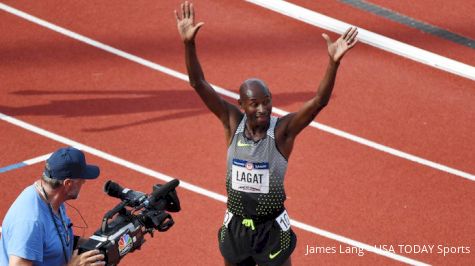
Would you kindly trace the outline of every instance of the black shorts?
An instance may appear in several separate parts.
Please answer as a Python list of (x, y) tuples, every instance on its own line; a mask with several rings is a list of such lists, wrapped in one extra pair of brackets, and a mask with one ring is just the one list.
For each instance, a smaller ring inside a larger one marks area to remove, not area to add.
[[(247, 226), (243, 224), (244, 219), (226, 212), (225, 221), (223, 225), (218, 232), (218, 240), (221, 253), (226, 260), (231, 263), (241, 265), (247, 265), (274, 266), (281, 265), (288, 259), (295, 248), (296, 244), (296, 236), (290, 227), (289, 219), (285, 210), (281, 215), (274, 219), (259, 223), (253, 223), (254, 230), (247, 222)], [(283, 223), (279, 226), (279, 220)]]

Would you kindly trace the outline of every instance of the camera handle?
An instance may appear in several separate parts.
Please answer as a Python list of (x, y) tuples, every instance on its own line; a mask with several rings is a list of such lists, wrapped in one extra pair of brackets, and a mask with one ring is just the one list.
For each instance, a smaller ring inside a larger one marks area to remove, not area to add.
[(123, 201), (117, 205), (112, 209), (107, 212), (104, 216), (102, 222), (101, 229), (101, 231), (104, 235), (108, 230), (108, 221), (116, 214), (123, 210), (127, 210), (124, 208), (128, 205), (128, 201)]

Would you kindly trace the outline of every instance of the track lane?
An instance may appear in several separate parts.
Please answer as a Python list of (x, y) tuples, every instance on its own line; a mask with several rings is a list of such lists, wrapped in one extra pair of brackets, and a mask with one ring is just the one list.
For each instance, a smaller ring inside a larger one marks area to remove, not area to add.
[[(127, 255), (120, 265), (135, 265), (139, 263), (146, 265), (158, 261), (167, 265), (193, 265), (196, 261), (208, 265), (221, 264), (221, 259), (219, 253), (215, 246), (210, 244), (216, 241), (215, 237), (221, 221), (223, 204), (180, 188), (179, 193), (184, 212), (173, 214), (176, 224), (168, 233), (155, 233), (159, 240), (153, 239), (147, 236), (147, 242), (140, 251)], [(99, 179), (86, 183), (78, 200), (69, 202), (80, 211), (89, 227), (83, 230), (75, 227), (75, 233), (86, 237), (92, 234), (98, 227), (104, 213), (117, 204), (119, 200), (106, 196), (102, 191), (103, 184), (108, 180), (119, 182), (122, 186), (144, 192), (150, 191), (153, 184), (162, 182), (150, 177), (139, 173), (135, 171), (88, 154), (88, 162), (100, 166), (102, 174)], [(42, 168), (44, 164), (35, 164), (8, 173), (8, 184), (9, 190), (2, 191), (2, 198), (5, 204), (0, 205), (1, 219), (11, 203), (22, 190), (36, 180), (36, 175)], [(357, 261), (365, 264), (379, 262), (389, 265), (396, 264), (394, 261), (362, 250), (362, 255), (350, 254), (328, 254), (322, 261), (328, 260), (348, 265)], [(313, 245), (326, 245), (344, 250), (350, 246), (319, 237), (302, 230), (296, 229), (299, 235), (299, 241)], [(314, 261), (316, 254), (307, 255), (307, 246), (299, 246), (295, 253), (294, 263), (307, 264)], [(85, 226), (77, 212), (69, 206), (69, 215), (76, 226)], [(52, 142), (44, 137), (42, 142)], [(7, 179), (1, 179), (0, 182), (7, 182)], [(197, 236), (196, 232), (201, 232)], [(19, 182), (10, 182), (14, 180)], [(44, 144), (39, 142), (38, 145)]]
[[(155, 168), (157, 164), (157, 156), (153, 156), (156, 154), (169, 154), (171, 158), (169, 162), (164, 160), (163, 163), (160, 161), (160, 167), (164, 166), (166, 168), (171, 165), (170, 171), (173, 172), (178, 170), (183, 172), (184, 176), (188, 172), (189, 176), (189, 170), (193, 170), (193, 165), (194, 164), (187, 164), (188, 167), (180, 166), (180, 161), (183, 157), (173, 151), (169, 152), (163, 150), (159, 152), (149, 150), (148, 153), (151, 155), (147, 157), (142, 147), (150, 145), (150, 137), (153, 139), (155, 136), (151, 136), (147, 137), (143, 135), (141, 141), (135, 141), (136, 146), (134, 150), (139, 151), (134, 159), (134, 160), (138, 160), (143, 161), (151, 160), (151, 165), (154, 165)], [(128, 143), (126, 138), (130, 139), (130, 136), (134, 134), (135, 129), (131, 129), (130, 134), (124, 134), (124, 136), (107, 139), (109, 138), (102, 139), (102, 137), (96, 137), (94, 138), (90, 137), (86, 137), (87, 141), (97, 142), (97, 145), (102, 145), (104, 148), (113, 147), (115, 143)], [(209, 186), (209, 180), (214, 180), (217, 174), (213, 171), (208, 169), (214, 166), (211, 161), (210, 164), (206, 163), (206, 170), (203, 171), (203, 165), (198, 165), (196, 171), (200, 174), (199, 177), (201, 182), (204, 183), (204, 186)], [(318, 169), (313, 170), (308, 168), (303, 171), (304, 173), (311, 174), (306, 178), (304, 174), (298, 177), (306, 180), (314, 178), (321, 179), (317, 176), (312, 176), (312, 174), (323, 173), (327, 172), (326, 170), (318, 167), (320, 165), (316, 164)], [(343, 197), (343, 200), (341, 197), (335, 200), (335, 202), (346, 202), (345, 198), (348, 196), (348, 191), (346, 191), (346, 186), (339, 184), (343, 191), (335, 193)], [(335, 155), (335, 158), (329, 157), (328, 154), (325, 154), (327, 149), (323, 148), (321, 150), (324, 154), (321, 156), (315, 153), (306, 156), (307, 158), (310, 156), (318, 158), (326, 158), (330, 160), (335, 159), (341, 157), (341, 155)], [(288, 195), (290, 196), (289, 204), (293, 203), (293, 199), (298, 199), (299, 201), (300, 197), (294, 197), (294, 195), (302, 195), (304, 194), (309, 195), (313, 195), (312, 190), (307, 193), (303, 193), (303, 191), (298, 190), (296, 194), (288, 191)], [(181, 145), (195, 145), (192, 143), (196, 143), (196, 141), (186, 141), (186, 140), (181, 143), (177, 143), (173, 146), (174, 150), (186, 150), (186, 147), (181, 148)], [(189, 157), (188, 153), (186, 157), (191, 161), (201, 161), (202, 154), (195, 154), (196, 158), (194, 157)], [(344, 228), (346, 223), (347, 219), (355, 219), (354, 214), (349, 213), (351, 217), (345, 219), (344, 216), (339, 217), (343, 223), (342, 228)], [(130, 154), (134, 154), (133, 150), (130, 146), (126, 146), (128, 147), (124, 155), (126, 156), (130, 156)], [(218, 156), (210, 157), (210, 159), (215, 161), (215, 164), (219, 164), (219, 158), (221, 158), (221, 155), (216, 155)], [(334, 213), (334, 210), (331, 209), (332, 206), (330, 201), (330, 210), (321, 212), (321, 211), (314, 212), (318, 214), (325, 213)], [(210, 148), (207, 149), (208, 156), (210, 156), (211, 148), (214, 144), (207, 145), (204, 142), (203, 145)], [(332, 224), (337, 228), (341, 226), (339, 224), (332, 220), (333, 216), (330, 216), (330, 220)], [(295, 187), (299, 188), (301, 187), (299, 182), (296, 183), (298, 184), (288, 185), (288, 187)], [(387, 194), (383, 194), (382, 197), (391, 200), (392, 196)], [(302, 171), (293, 171), (289, 169), (294, 174), (288, 176), (292, 176), (299, 175), (298, 172), (302, 173)], [(209, 135), (208, 131), (203, 132), (204, 136), (198, 139), (206, 139), (205, 135)], [(307, 213), (304, 210), (301, 212), (297, 209), (296, 216), (295, 218), (298, 219), (298, 213)], [(354, 173), (355, 169), (354, 167), (348, 170), (350, 175)], [(307, 205), (307, 209), (313, 210), (312, 206), (313, 202), (310, 202), (310, 206)], [(332, 166), (332, 169), (337, 169), (340, 167), (345, 167), (345, 165), (340, 166), (336, 165), (337, 166)], [(193, 130), (193, 128), (189, 126), (188, 130), (199, 132), (201, 130)], [(329, 203), (324, 200), (320, 202), (324, 206)], [(370, 217), (371, 217), (371, 210), (364, 213)], [(80, 131), (79, 129), (75, 129), (69, 128), (68, 131)], [(324, 220), (318, 219), (315, 221), (320, 224)], [(293, 177), (291, 178), (289, 177), (288, 180), (293, 180), (300, 181)], [(160, 128), (152, 131), (155, 132), (161, 132)], [(329, 144), (332, 146), (340, 146), (336, 145), (330, 141)], [(298, 202), (296, 206), (302, 206), (302, 202)], [(219, 127), (212, 131), (219, 132)], [(293, 205), (289, 205), (289, 209), (293, 209)], [(349, 208), (350, 212), (353, 207), (351, 204)], [(363, 228), (367, 228), (367, 225), (362, 224)], [(203, 125), (204, 123), (197, 122), (198, 125)], [(192, 151), (196, 151), (199, 147), (192, 149)], [(350, 158), (342, 158), (347, 159), (350, 161), (354, 161)], [(307, 144), (314, 146), (322, 146), (320, 145), (312, 145), (311, 143)], [(352, 234), (358, 230), (351, 230)], [(304, 219), (308, 220), (309, 217), (305, 216)], [(187, 124), (191, 125), (193, 123), (191, 121)], [(145, 158), (139, 156), (141, 151), (141, 156), (146, 156)], [(179, 167), (173, 167), (175, 163)], [(363, 233), (364, 237), (366, 237), (367, 233)], [(355, 155), (360, 156), (361, 154), (356, 153)], [(338, 149), (334, 151), (338, 153)], [(354, 187), (353, 183), (350, 187)], [(376, 237), (380, 237), (379, 233)], [(305, 201), (305, 198), (300, 198)], [(345, 143), (350, 145), (352, 143)], [(378, 172), (378, 174), (384, 174), (379, 172)], [(223, 171), (219, 171), (224, 173), (224, 168)], [(309, 140), (303, 140), (306, 142)], [(324, 141), (325, 144), (328, 141)], [(344, 164), (347, 162), (344, 160)], [(366, 167), (364, 164), (362, 167)], [(191, 172), (195, 174), (195, 171)], [(341, 176), (337, 176), (338, 179)], [(321, 183), (329, 184), (325, 182)], [(381, 191), (380, 191), (381, 193), (386, 193)], [(319, 216), (314, 218), (320, 218)], [(393, 227), (391, 230), (395, 230)], [(164, 131), (166, 128), (166, 124), (165, 126)], [(201, 134), (200, 132), (197, 136)], [(344, 174), (339, 171), (339, 173)], [(377, 211), (376, 209), (372, 211)], [(91, 122), (95, 124), (97, 123)], [(161, 159), (165, 159), (165, 157)], [(312, 138), (314, 140), (316, 139)], [(289, 181), (286, 182), (289, 183)]]
[(475, 13), (475, 4), (463, 0), (459, 0), (448, 2), (441, 0), (432, 1), (428, 0), (416, 1), (399, 1), (377, 0), (371, 0), (372, 3), (379, 5), (397, 12), (434, 25), (443, 27), (452, 32), (457, 33), (475, 40), (475, 34), (469, 25), (473, 25), (473, 19), (471, 18), (471, 14)]
[[(428, 147), (439, 146), (436, 158), (428, 158), (437, 161), (442, 161), (448, 159), (446, 155), (448, 150), (457, 150), (456, 158), (451, 162), (447, 162), (450, 166), (461, 167), (452, 163), (463, 162), (459, 158), (473, 157), (472, 153), (463, 146), (457, 146), (457, 141), (441, 142), (440, 139), (450, 139), (454, 135), (460, 135), (466, 138), (472, 130), (471, 126), (461, 125), (460, 121), (468, 121), (475, 115), (470, 103), (474, 93), (465, 83), (457, 83), (458, 79), (442, 80), (438, 77), (428, 80), (421, 80), (421, 85), (408, 83), (411, 79), (403, 75), (390, 77), (397, 79), (388, 84), (395, 84), (391, 86), (383, 81), (371, 78), (369, 85), (366, 73), (388, 68), (383, 72), (375, 74), (380, 77), (388, 73), (397, 73), (400, 67), (396, 63), (391, 63), (392, 69), (387, 66), (383, 67), (379, 64), (371, 64), (375, 61), (367, 59), (372, 56), (373, 49), (368, 54), (364, 50), (355, 61), (359, 61), (362, 56), (367, 68), (356, 76), (345, 76), (341, 73), (338, 83), (347, 84), (363, 84), (363, 88), (373, 90), (367, 95), (361, 95), (360, 86), (351, 88), (342, 95), (348, 100), (341, 105), (358, 104), (353, 108), (340, 108), (336, 100), (331, 103), (338, 111), (336, 116), (347, 109), (349, 117), (337, 117), (336, 121), (343, 121), (342, 125), (348, 125), (357, 126), (356, 130), (346, 129), (351, 132), (366, 132), (361, 136), (387, 143), (386, 136), (390, 136), (389, 143), (405, 151), (419, 155), (425, 155), (422, 151)], [(294, 103), (295, 108), (289, 110), (296, 110), (304, 100), (309, 98), (318, 79), (312, 80), (316, 69), (297, 69), (293, 67), (287, 67), (286, 70), (295, 71), (307, 70), (296, 77), (312, 75), (312, 79), (301, 79), (303, 91), (293, 88), (292, 81), (285, 76), (284, 80), (279, 79), (275, 84), (272, 79), (280, 70), (272, 68), (262, 72), (264, 79), (268, 80), (274, 91), (275, 100), (278, 104), (279, 92), (284, 91), (285, 98), (284, 105)], [(231, 75), (236, 68), (231, 66), (223, 73), (230, 79), (238, 78), (236, 83), (231, 88), (238, 86), (243, 75)], [(406, 67), (408, 75), (422, 75), (419, 64), (410, 64)], [(429, 136), (427, 146), (421, 146), (416, 134)], [(316, 56), (315, 51), (311, 51), (313, 55), (312, 61), (316, 62), (316, 67), (323, 67), (324, 62), (321, 62), (321, 58)], [(402, 123), (397, 123), (398, 117), (409, 117), (417, 113), (421, 118), (406, 120)], [(449, 106), (440, 109), (440, 99), (450, 99)], [(302, 58), (298, 57), (292, 64), (308, 65)], [(376, 103), (372, 97), (380, 94), (390, 95), (390, 97), (382, 97)], [(202, 64), (211, 65), (223, 65), (224, 61), (216, 61)], [(404, 98), (394, 100), (394, 95), (396, 91), (403, 94)], [(282, 56), (278, 56), (274, 59), (281, 62), (289, 61)], [(455, 120), (445, 114), (451, 112), (460, 119)], [(387, 106), (391, 106), (387, 113), (377, 112)], [(214, 81), (215, 74), (223, 74), (222, 72), (209, 71)], [(419, 109), (422, 105), (425, 109), (427, 100), (430, 104), (423, 113)], [(411, 87), (425, 88), (420, 95), (421, 90), (414, 91)], [(406, 101), (405, 98), (417, 99), (417, 102)], [(180, 62), (176, 60), (172, 60), (171, 66)], [(384, 51), (379, 53), (378, 58), (385, 55)], [(455, 92), (447, 91), (448, 87), (453, 88)], [(260, 61), (259, 57), (255, 60), (251, 58), (246, 60)], [(262, 53), (255, 51), (252, 55), (257, 55)], [(402, 83), (406, 83), (406, 87), (400, 88)], [(337, 89), (334, 96), (338, 97), (339, 93)], [(406, 138), (399, 138), (399, 136), (406, 134)], [(295, 95), (303, 95), (295, 100)], [(249, 71), (246, 66), (242, 71)], [(162, 53), (166, 56), (170, 51)], [(224, 78), (216, 77), (216, 81)], [(404, 142), (413, 140), (410, 144)], [(269, 44), (263, 43), (264, 48)], [(399, 63), (408, 63), (403, 60)], [(306, 52), (308, 57), (311, 52)], [(349, 71), (356, 70), (352, 67)], [(367, 127), (369, 122), (372, 127)], [(448, 78), (454, 78), (448, 74)], [(341, 72), (345, 71), (343, 66)], [(165, 51), (170, 47), (166, 46)], [(357, 79), (355, 83), (352, 79)], [(469, 80), (467, 84), (472, 84)], [(230, 82), (222, 82), (226, 84)]]
[[(348, 5), (340, 1), (331, 1), (317, 2), (298, 0), (291, 0), (290, 2), (315, 11), (369, 30), (400, 41), (453, 59), (474, 66), (475, 64), (475, 53), (474, 49), (428, 34), (418, 30)], [(399, 1), (396, 3), (389, 4), (390, 1), (367, 1), (371, 3), (378, 4), (384, 7), (397, 7), (401, 10), (400, 6), (405, 6), (405, 12), (408, 8), (413, 10), (407, 14), (402, 11), (402, 14), (413, 16), (415, 12), (420, 12), (421, 9), (428, 10), (421, 20), (429, 20), (438, 22), (436, 26), (443, 28), (453, 29), (460, 34), (466, 34), (470, 29), (468, 21), (470, 16), (460, 20), (448, 20), (449, 15), (442, 15), (436, 16), (437, 12), (448, 12), (451, 14), (455, 13), (462, 14), (457, 16), (463, 17), (463, 14), (470, 14), (472, 7), (465, 8), (467, 4), (462, 5), (454, 2), (442, 10), (437, 8), (443, 2), (439, 1), (429, 4), (425, 1), (419, 1), (415, 4), (411, 2), (410, 4)], [(466, 36), (474, 38), (471, 33)], [(450, 8), (450, 11), (445, 10)]]
[[(121, 143), (130, 143), (130, 137), (127, 137), (138, 133), (135, 132), (143, 132), (147, 131), (158, 132), (162, 132), (166, 131), (167, 127), (170, 127), (173, 123), (165, 124), (163, 125), (164, 127), (155, 128), (149, 127), (140, 127), (132, 125), (127, 126), (127, 119), (131, 119), (126, 117), (122, 119), (115, 120), (122, 115), (124, 115), (124, 112), (121, 113), (120, 110), (122, 106), (128, 106), (120, 100), (114, 101), (120, 104), (110, 106), (103, 109), (110, 110), (114, 111), (110, 113), (105, 112), (100, 115), (96, 115), (94, 110), (90, 110), (95, 106), (104, 106), (105, 101), (98, 101), (97, 104), (90, 105), (86, 104), (80, 105), (78, 106), (82, 107), (81, 110), (88, 110), (87, 115), (91, 116), (95, 119), (89, 124), (94, 124), (96, 129), (99, 128), (100, 130), (106, 128), (117, 125), (122, 123), (119, 122), (126, 122), (124, 128), (130, 127), (131, 130), (126, 131), (129, 133), (121, 133), (124, 135), (120, 138), (113, 138), (116, 136), (113, 134), (118, 132), (111, 132), (107, 135), (110, 137), (110, 144), (121, 139)], [(209, 138), (209, 131), (216, 131), (216, 138), (221, 139), (218, 133), (220, 133), (220, 126), (216, 122), (214, 127), (209, 127), (206, 122), (213, 120), (212, 116), (208, 116), (207, 118), (202, 120), (186, 119), (186, 121), (180, 123), (180, 124), (188, 126), (191, 124), (199, 124), (200, 126), (193, 131), (197, 132), (206, 131), (207, 135), (199, 133), (204, 136), (199, 138), (201, 139)], [(79, 102), (90, 102), (90, 98), (94, 99), (95, 97), (98, 98), (104, 97), (106, 98), (111, 96), (109, 95), (119, 94), (122, 92), (113, 92), (113, 89), (108, 92), (104, 93), (99, 91), (99, 93), (96, 92), (88, 94), (86, 90), (86, 94), (77, 91), (72, 93), (75, 97), (79, 99), (85, 98), (88, 100)], [(66, 96), (70, 97), (72, 95), (66, 91), (57, 90), (55, 91), (53, 87), (53, 93), (44, 93), (43, 96), (46, 100), (49, 97), (57, 97), (59, 100)], [(72, 119), (70, 124), (75, 124), (80, 121), (78, 113), (72, 107), (71, 109), (67, 109), (66, 113), (70, 115), (67, 119)], [(45, 109), (40, 105), (32, 108), (30, 112), (20, 113), (17, 115), (28, 117), (36, 121), (39, 117), (32, 113), (34, 112), (32, 111)], [(60, 109), (43, 113), (40, 112), (41, 116), (46, 118), (41, 120), (45, 121), (48, 116), (53, 116), (57, 117), (53, 120), (60, 121), (58, 116), (61, 114)], [(137, 114), (137, 116), (133, 117), (132, 120), (137, 121), (147, 121), (147, 119), (151, 121), (161, 121), (159, 120), (152, 120), (155, 118), (145, 115), (141, 114)], [(127, 152), (131, 151), (131, 157), (135, 157), (136, 155), (140, 157), (140, 151), (136, 151), (132, 148), (127, 147), (125, 148), (118, 148), (124, 151), (124, 155)], [(70, 131), (75, 131), (77, 132), (82, 131), (89, 128), (84, 127), (85, 124), (80, 124), (81, 126), (77, 125), (72, 127)], [(135, 74), (138, 77), (140, 77), (139, 71), (130, 71), (131, 69), (135, 69), (135, 67), (132, 67), (123, 72), (129, 73), (132, 78)], [(167, 141), (172, 141), (176, 138), (171, 134), (166, 134), (163, 138)], [(120, 78), (116, 80), (114, 78), (110, 78), (115, 80), (110, 84), (120, 84), (127, 79)], [(31, 98), (35, 98), (39, 96), (34, 94), (30, 94), (30, 98), (25, 97), (27, 96), (22, 96), (26, 102), (31, 101)], [(213, 157), (215, 159), (209, 159), (209, 161), (215, 160), (219, 165), (219, 160), (223, 159), (222, 155)], [(154, 101), (151, 101), (137, 109), (140, 109), (146, 108), (153, 104)], [(208, 180), (215, 178), (216, 174), (212, 174), (209, 178), (204, 178), (204, 182), (208, 182)], [(81, 138), (88, 139), (92, 139), (87, 133), (83, 133)], [(156, 81), (151, 82), (152, 85), (155, 82), (164, 82), (163, 80), (166, 80), (166, 78), (157, 78)], [(130, 82), (130, 84), (126, 84), (122, 83), (123, 87), (122, 88), (129, 86), (135, 86), (134, 82)], [(146, 141), (151, 139), (146, 137), (146, 140), (143, 142), (145, 146), (148, 145), (155, 142), (148, 142)], [(112, 77), (119, 72), (112, 71), (108, 73), (110, 77)], [(166, 81), (164, 86), (169, 86), (167, 85), (172, 84), (177, 81)], [(140, 95), (144, 92), (140, 92), (136, 93), (126, 93), (122, 95), (132, 95), (136, 94)], [(62, 106), (66, 107), (70, 104), (78, 102), (73, 100), (72, 102), (64, 101), (69, 104), (65, 104)], [(18, 101), (15, 95), (10, 95), (12, 96), (10, 100), (14, 100), (12, 102)], [(180, 166), (177, 162), (173, 165), (173, 161), (169, 163), (178, 168)], [(187, 87), (184, 83), (182, 86), (183, 91), (186, 91)], [(102, 82), (105, 84), (108, 82), (107, 78), (107, 74), (106, 77)], [(78, 80), (79, 85), (75, 85), (79, 88), (82, 83), (80, 82), (86, 82)], [(84, 75), (84, 80), (87, 80), (89, 78), (88, 75)], [(82, 76), (83, 74), (78, 75), (76, 74), (72, 75), (71, 73), (71, 77), (76, 76)], [(131, 108), (132, 110), (129, 109), (130, 113), (134, 113), (134, 108)], [(209, 147), (215, 144), (212, 143), (204, 146)], [(114, 117), (113, 121), (106, 116), (110, 116)], [(192, 104), (199, 104), (195, 99)], [(133, 102), (129, 102), (125, 101), (125, 103), (133, 103), (130, 105), (134, 106)], [(203, 165), (209, 165), (207, 160)], [(201, 169), (200, 166), (196, 166), (197, 170)], [(101, 142), (101, 140), (97, 138), (96, 142)], [(88, 49), (81, 50), (80, 54)], [(151, 81), (142, 81), (145, 83), (149, 83)], [(187, 95), (190, 97), (182, 97), (184, 98), (188, 98), (193, 96)], [(200, 144), (195, 147), (199, 149)], [(201, 157), (196, 159), (202, 161)], [(38, 76), (42, 76), (42, 73), (39, 73)], [(110, 60), (105, 61), (115, 61), (115, 59)], [(102, 53), (98, 53), (95, 55), (99, 55)], [(13, 81), (12, 83), (14, 84), (17, 82)], [(56, 128), (56, 126), (52, 126), (52, 128)], [(313, 156), (311, 152), (309, 156)], [(309, 158), (307, 155), (303, 157)], [(172, 151), (172, 149), (165, 149), (168, 150)], [(218, 172), (223, 174), (223, 171)], [(224, 147), (224, 141), (222, 141), (223, 145)], [(105, 148), (106, 143), (103, 144)], [(143, 98), (138, 101), (144, 100)], [(102, 130), (103, 132), (108, 130)], [(177, 158), (174, 158), (174, 162)], [(127, 97), (125, 96), (119, 96), (122, 97)], [(142, 138), (143, 136), (138, 135)], [(90, 74), (89, 72), (85, 74)], [(167, 94), (162, 95), (167, 96)], [(147, 124), (146, 122), (142, 124)], [(192, 129), (190, 127), (190, 132)], [(109, 131), (114, 131), (113, 129)], [(312, 135), (313, 139), (315, 137)], [(165, 144), (161, 146), (166, 146)], [(107, 85), (103, 85), (106, 87)], [(134, 122), (130, 123), (133, 124)], [(157, 131), (155, 130), (160, 129)], [(152, 74), (149, 75), (152, 76)], [(169, 98), (165, 97), (163, 98)], [(114, 123), (118, 122), (120, 123)]]
[[(0, 168), (34, 158), (48, 153), (58, 145), (52, 141), (44, 141), (43, 137), (28, 132), (11, 124), (1, 121), (0, 130), (1, 128), (0, 140), (2, 151), (0, 154)], [(45, 143), (42, 145), (36, 145), (40, 142)]]

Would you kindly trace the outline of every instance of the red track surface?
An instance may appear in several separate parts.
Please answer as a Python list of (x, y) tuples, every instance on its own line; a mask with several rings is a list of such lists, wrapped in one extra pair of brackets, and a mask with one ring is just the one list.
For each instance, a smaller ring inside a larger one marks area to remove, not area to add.
[[(224, 195), (225, 144), (221, 125), (205, 108), (187, 83), (79, 42), (4, 12), (0, 12), (2, 39), (0, 46), (1, 112), (122, 158)], [(291, 218), (369, 244), (428, 244), (471, 247), (471, 254), (401, 254), (430, 264), (469, 265), (474, 259), (474, 185), (472, 181), (398, 158), (309, 127), (299, 137), (291, 157), (286, 181), (287, 205)], [(330, 105), (318, 118), (319, 122), (406, 152), (470, 173), (474, 173), (475, 85), (472, 81), (360, 44), (344, 60), (340, 68), (335, 91)], [(206, 23), (198, 37), (199, 53), (208, 81), (234, 91), (245, 78), (256, 76), (265, 79), (273, 92), (274, 106), (293, 112), (313, 94), (326, 65), (326, 48), (319, 29), (241, 1), (196, 1), (198, 20)], [(178, 0), (152, 4), (147, 1), (84, 2), (59, 5), (53, 1), (22, 2), (4, 1), (18, 9), (114, 47), (184, 73), (183, 48), (179, 40), (172, 11), (178, 7)], [(225, 208), (224, 204), (186, 190), (180, 189), (183, 211), (175, 215), (176, 225), (168, 232), (147, 241), (142, 250), (125, 258), (123, 265), (220, 265), (222, 260), (217, 247), (216, 235)], [(306, 3), (306, 7), (336, 18), (469, 64), (475, 65), (475, 51), (416, 31), (337, 2), (328, 2), (317, 6)], [(88, 235), (96, 229), (103, 213), (117, 202), (100, 192), (103, 184), (109, 178), (136, 190), (148, 192), (157, 180), (96, 157), (89, 155), (91, 161), (101, 166), (102, 174), (98, 181), (88, 183), (74, 206), (79, 207), (89, 224)], [(48, 153), (63, 145), (2, 122), (0, 167)], [(339, 246), (337, 242), (296, 228), (298, 246), (292, 258), (295, 265), (336, 264), (391, 264), (395, 261), (367, 252), (364, 256), (331, 254), (305, 256), (306, 245)], [(39, 175), (43, 166), (39, 164), (0, 175), (1, 218), (19, 192)], [(79, 221), (72, 211), (73, 221)]]
[[(361, 10), (350, 5), (345, 4), (340, 1), (315, 1), (293, 0), (291, 2), (332, 17), (354, 25), (397, 40), (412, 45), (473, 66), (475, 63), (475, 55), (472, 49), (432, 35), (425, 33), (421, 31), (392, 21), (377, 15)], [(471, 16), (475, 10), (475, 5), (467, 1), (459, 0), (447, 2), (442, 0), (430, 1), (426, 0), (416, 1), (398, 1), (377, 0), (369, 2), (432, 25), (473, 39), (475, 38), (471, 25), (473, 25), (473, 20)]]

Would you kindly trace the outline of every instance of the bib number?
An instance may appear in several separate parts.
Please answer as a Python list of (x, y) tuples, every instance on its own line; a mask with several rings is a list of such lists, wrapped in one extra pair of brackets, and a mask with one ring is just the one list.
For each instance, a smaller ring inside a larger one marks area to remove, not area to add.
[(227, 228), (233, 216), (233, 214), (227, 210), (226, 210), (224, 218), (223, 225)]
[(232, 170), (232, 189), (239, 191), (250, 193), (262, 193), (266, 194), (269, 193), (269, 163), (265, 162), (261, 163), (257, 163), (251, 162), (235, 159), (233, 159)]
[(290, 220), (288, 214), (286, 210), (284, 210), (284, 212), (276, 218), (276, 221), (279, 225), (281, 227), (282, 231), (288, 231), (290, 228)]

